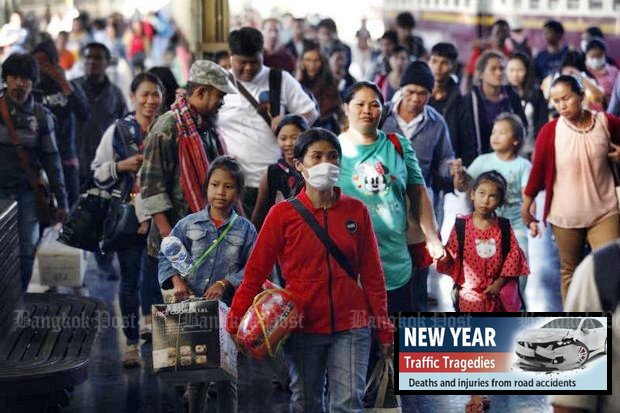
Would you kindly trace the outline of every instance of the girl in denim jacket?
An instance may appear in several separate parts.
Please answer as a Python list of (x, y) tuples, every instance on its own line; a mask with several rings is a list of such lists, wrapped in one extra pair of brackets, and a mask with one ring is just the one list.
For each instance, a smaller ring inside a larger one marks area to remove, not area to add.
[[(195, 296), (211, 300), (221, 300), (230, 305), (234, 292), (243, 279), (244, 268), (248, 259), (257, 235), (254, 225), (247, 219), (239, 215), (234, 208), (239, 202), (244, 184), (243, 170), (238, 162), (229, 156), (220, 156), (210, 164), (203, 190), (206, 192), (207, 206), (202, 211), (189, 215), (179, 221), (169, 235), (178, 237), (191, 254), (195, 266), (185, 278), (181, 277), (168, 260), (160, 252), (159, 259), (159, 280), (163, 290), (172, 288), (176, 302)], [(217, 400), (219, 411), (228, 412), (242, 411), (247, 412), (269, 410), (271, 387), (271, 370), (266, 361), (253, 360), (239, 353), (237, 361), (239, 376), (237, 382), (217, 382)], [(189, 383), (186, 394), (189, 404), (189, 411), (200, 411), (206, 395), (206, 387), (204, 383)], [(225, 236), (207, 256), (201, 257), (226, 230)]]

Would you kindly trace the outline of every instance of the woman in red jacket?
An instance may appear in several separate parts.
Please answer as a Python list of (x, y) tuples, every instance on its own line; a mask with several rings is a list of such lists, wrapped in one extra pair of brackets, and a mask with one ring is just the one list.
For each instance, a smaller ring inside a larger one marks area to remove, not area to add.
[(610, 162), (620, 163), (620, 118), (607, 114), (584, 109), (585, 94), (581, 84), (574, 76), (562, 75), (553, 82), (551, 89), (551, 99), (560, 117), (546, 124), (538, 135), (532, 169), (525, 191), (522, 212), (524, 223), (531, 229), (532, 235), (538, 235), (538, 228), (530, 211), (534, 199), (540, 190), (546, 189), (544, 220), (550, 222), (555, 236), (560, 257), (561, 293), (564, 302), (574, 270), (584, 257), (584, 249), (586, 242), (594, 249), (620, 237), (618, 206)]
[(306, 182), (305, 188), (296, 198), (328, 233), (358, 275), (358, 280), (353, 279), (338, 263), (290, 202), (282, 202), (274, 206), (267, 215), (247, 264), (243, 281), (234, 295), (226, 327), (231, 334), (236, 334), (239, 322), (249, 307), (277, 260), (280, 265), (286, 289), (294, 294), (302, 308), (303, 318), (299, 326), (290, 336), (284, 346), (291, 377), (292, 411), (324, 412), (323, 395), (325, 373), (329, 373), (329, 411), (356, 412), (363, 410), (363, 399), (371, 340), (371, 326), (382, 345), (382, 351), (387, 354), (392, 344), (392, 325), (387, 316), (385, 280), (379, 256), (377, 243), (368, 211), (362, 202), (345, 195), (336, 186), (342, 152), (336, 136), (325, 129), (313, 128), (299, 135), (295, 147), (295, 167), (303, 176)]

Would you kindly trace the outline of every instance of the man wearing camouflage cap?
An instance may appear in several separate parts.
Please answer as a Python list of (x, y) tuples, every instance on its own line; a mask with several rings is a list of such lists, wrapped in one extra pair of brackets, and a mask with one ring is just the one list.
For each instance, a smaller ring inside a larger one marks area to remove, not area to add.
[[(153, 258), (155, 275), (157, 271), (157, 257), (162, 237), (167, 236), (175, 224), (182, 218), (190, 213), (197, 212), (205, 207), (206, 199), (202, 190), (209, 162), (225, 153), (225, 147), (216, 131), (216, 115), (223, 102), (223, 97), (228, 93), (237, 93), (227, 78), (226, 72), (218, 64), (205, 60), (198, 60), (191, 67), (185, 96), (178, 96), (169, 110), (158, 118), (145, 140), (144, 159), (140, 175), (141, 185), (141, 192), (146, 210), (151, 214), (153, 221), (148, 237), (147, 247), (149, 256)], [(182, 296), (188, 286), (179, 286), (180, 291), (174, 291)], [(172, 285), (163, 285), (163, 289), (178, 288)], [(191, 175), (182, 171), (192, 171)]]

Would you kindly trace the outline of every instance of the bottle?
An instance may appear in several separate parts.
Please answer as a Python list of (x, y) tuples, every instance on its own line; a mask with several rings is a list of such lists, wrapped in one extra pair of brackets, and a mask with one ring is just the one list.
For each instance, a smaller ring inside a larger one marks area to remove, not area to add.
[(193, 259), (181, 241), (181, 240), (174, 236), (164, 237), (161, 243), (160, 250), (165, 257), (169, 260), (171, 264), (179, 273), (182, 277), (186, 277), (193, 265)]

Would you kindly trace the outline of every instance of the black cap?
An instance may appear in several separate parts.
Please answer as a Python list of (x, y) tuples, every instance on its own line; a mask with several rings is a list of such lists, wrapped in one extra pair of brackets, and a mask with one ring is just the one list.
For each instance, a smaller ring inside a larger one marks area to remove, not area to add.
[(429, 67), (425, 62), (421, 61), (414, 61), (406, 68), (401, 78), (400, 85), (402, 87), (411, 84), (419, 85), (426, 88), (430, 92), (432, 92), (434, 85), (434, 78), (432, 73)]

